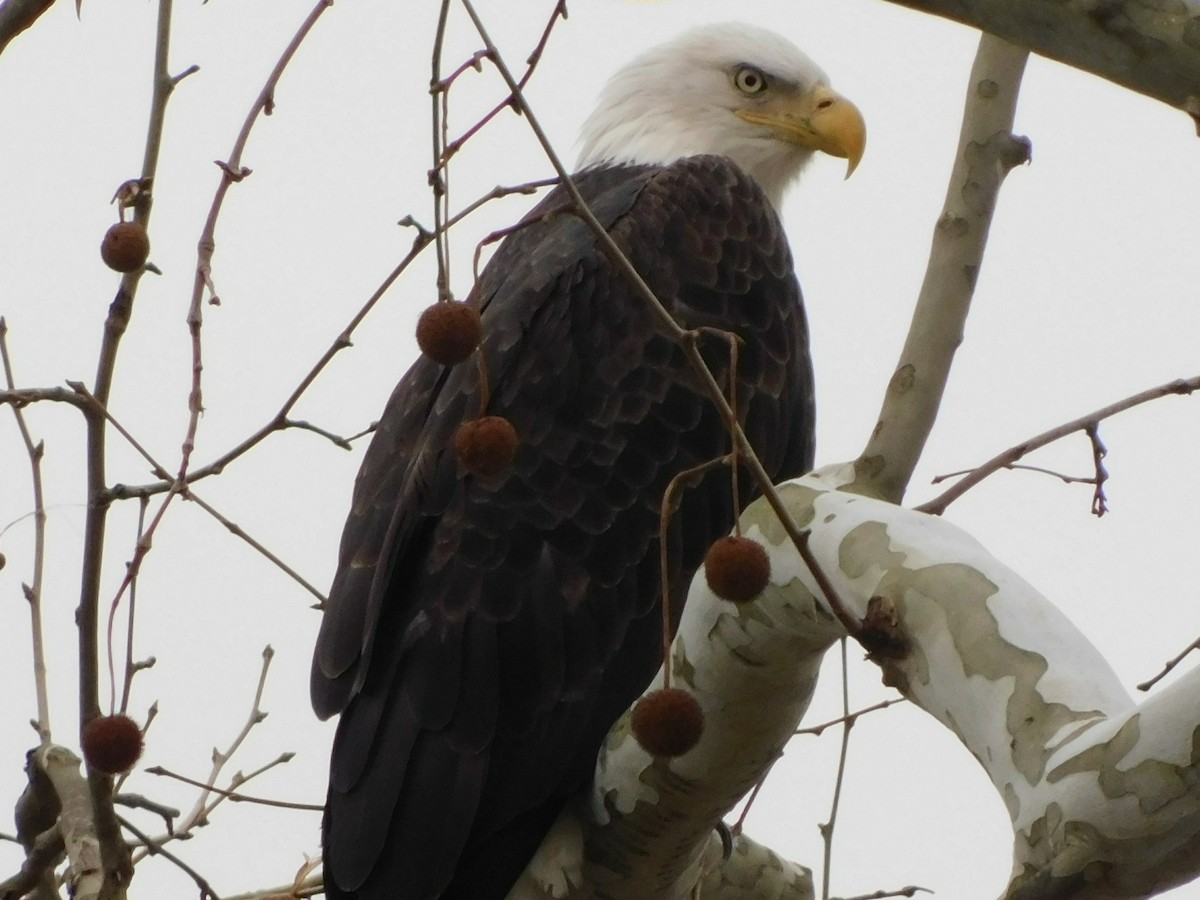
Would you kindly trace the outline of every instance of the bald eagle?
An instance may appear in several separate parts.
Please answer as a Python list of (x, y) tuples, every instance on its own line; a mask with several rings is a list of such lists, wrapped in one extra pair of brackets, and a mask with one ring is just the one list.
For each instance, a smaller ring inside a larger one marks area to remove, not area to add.
[[(339, 714), (323, 830), (327, 896), (413, 900), (505, 897), (567, 800), (590, 783), (599, 745), (615, 719), (641, 694), (661, 663), (659, 512), (665, 488), (677, 473), (729, 452), (730, 438), (683, 351), (603, 253), (558, 186), (500, 246), (468, 298), (484, 313), (483, 357), (491, 384), (487, 412), (509, 418), (521, 438), (515, 460), (502, 474), (486, 478), (462, 473), (450, 446), (456, 427), (477, 414), (481, 389), (475, 365), (442, 366), (422, 356), (399, 382), (386, 407), (359, 474), (314, 657), (311, 690), (319, 716)], [(593, 213), (672, 315), (685, 327), (730, 330), (741, 339), (734, 377), (742, 426), (773, 479), (807, 472), (813, 459), (813, 382), (800, 292), (777, 210), (784, 191), (816, 150), (858, 162), (866, 139), (862, 118), (852, 104), (832, 91), (823, 72), (791, 43), (758, 27), (723, 25), (692, 31), (639, 57), (612, 78), (583, 130), (579, 173), (573, 179)], [(735, 522), (728, 474), (715, 469), (684, 493), (667, 531), (673, 623), (707, 547)], [(732, 377), (728, 341), (706, 338), (702, 353), (720, 383)]]

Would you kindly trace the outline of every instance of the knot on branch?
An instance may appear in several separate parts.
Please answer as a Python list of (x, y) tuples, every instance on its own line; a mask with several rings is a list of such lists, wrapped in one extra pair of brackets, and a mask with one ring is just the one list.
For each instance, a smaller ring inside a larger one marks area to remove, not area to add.
[(999, 162), (1005, 173), (1018, 166), (1029, 164), (1032, 159), (1032, 142), (1027, 136), (1008, 134), (994, 136), (992, 140), (998, 143), (997, 154)]
[(220, 168), (230, 182), (239, 183), (252, 173), (251, 169), (243, 166), (235, 168), (227, 162), (220, 160), (214, 160), (214, 164)]
[(877, 663), (886, 660), (901, 660), (907, 658), (911, 652), (911, 644), (903, 629), (898, 612), (891, 598), (881, 595), (875, 595), (869, 599), (866, 613), (855, 637), (868, 653), (868, 658)]

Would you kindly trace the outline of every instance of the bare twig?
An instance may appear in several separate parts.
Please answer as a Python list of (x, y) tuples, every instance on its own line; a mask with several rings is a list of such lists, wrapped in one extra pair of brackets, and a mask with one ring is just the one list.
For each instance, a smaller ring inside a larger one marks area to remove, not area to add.
[(320, 17), (332, 4), (332, 0), (318, 0), (286, 47), (267, 78), (245, 119), (228, 158), (220, 164), (224, 176), (217, 187), (198, 245), (198, 255), (192, 295), (187, 316), (192, 348), (192, 385), (188, 400), (189, 416), (177, 474), (160, 508), (147, 529), (145, 540), (138, 543), (138, 552), (130, 568), (131, 574), (136, 575), (137, 568), (149, 547), (152, 535), (173, 497), (186, 491), (191, 457), (203, 407), (202, 378), (203, 365), (201, 335), (203, 320), (203, 296), (207, 287), (215, 302), (211, 271), (212, 255), (214, 251), (216, 223), (229, 187), (241, 181), (247, 171), (241, 165), (241, 158), (250, 134), (261, 113), (270, 114), (274, 106), (274, 93), (284, 71)]
[(176, 828), (177, 833), (190, 831), (198, 825), (204, 823), (211, 809), (208, 805), (209, 795), (215, 791), (215, 785), (224, 767), (238, 750), (254, 727), (266, 718), (267, 713), (261, 709), (261, 702), (267, 676), (274, 652), (269, 645), (263, 649), (262, 657), (263, 661), (250, 712), (246, 721), (227, 749), (223, 752), (214, 747), (212, 754), (212, 768), (207, 779), (203, 784), (203, 789), (191, 811)]
[(305, 898), (323, 895), (325, 891), (322, 875), (306, 873), (298, 876), (291, 884), (256, 890), (227, 897), (224, 900), (301, 900)]
[(848, 677), (848, 655), (846, 638), (840, 640), (841, 658), (843, 717), (843, 728), (838, 763), (829, 819), (818, 826), (824, 845), (824, 853), (822, 891), (822, 900), (829, 900), (833, 840), (842, 787), (845, 774), (850, 733), (857, 719), (850, 714)]
[(336, 446), (342, 449), (351, 450), (352, 446), (348, 439), (304, 420), (289, 419), (285, 420), (283, 428), (306, 430), (324, 437)]
[[(218, 788), (211, 784), (186, 777), (160, 766), (145, 769), (150, 774), (170, 778), (223, 796), (234, 802), (243, 802), (279, 808), (321, 812), (324, 808), (324, 804), (312, 804), (290, 801), (282, 801), (248, 795), (232, 790)], [(243, 783), (266, 769), (290, 760), (291, 755), (285, 755), (278, 758), (258, 772), (243, 777)]]
[(1093, 423), (1084, 428), (1092, 447), (1093, 463), (1095, 472), (1092, 511), (1097, 517), (1102, 517), (1107, 511), (1107, 502), (1104, 490), (1104, 485), (1108, 477), (1108, 473), (1103, 464), (1103, 459), (1107, 454), (1107, 450), (1099, 436), (1099, 423)]
[(765, 767), (750, 793), (736, 821), (730, 828), (730, 834), (734, 837), (742, 835), (748, 815), (759, 795), (776, 762), (782, 757), (782, 750), (774, 760)]
[(158, 802), (140, 794), (118, 793), (114, 795), (114, 803), (129, 809), (144, 809), (162, 818), (168, 835), (174, 835), (174, 820), (181, 815), (181, 811), (177, 809)]
[[(32, 491), (34, 503), (34, 549), (32, 577), (29, 585), (23, 585), (25, 596), (29, 605), (35, 692), (37, 715), (35, 726), (42, 745), (49, 744), (51, 740), (50, 721), (41, 603), (45, 557), (46, 525), (47, 517), (44, 499), (41, 463), (44, 452), (43, 442), (34, 442), (21, 407), (14, 404), (13, 413), (30, 462)], [(7, 340), (7, 326), (4, 318), (0, 315), (0, 355), (6, 383), (11, 391), (16, 388)]]
[[(222, 473), (229, 464), (244, 455), (270, 435), (289, 428), (289, 414), (298, 401), (338, 352), (351, 346), (351, 336), (360, 323), (432, 239), (422, 230), (418, 235), (409, 253), (394, 267), (313, 367), (292, 392), (269, 422), (211, 463), (188, 472), (186, 482), (190, 485), (204, 478)], [(171, 489), (175, 483), (166, 473), (155, 472), (162, 480), (150, 484), (113, 486), (108, 493), (110, 499), (121, 499), (158, 494)]]
[(49, 896), (58, 897), (57, 891), (53, 887), (53, 870), (62, 859), (65, 853), (65, 846), (61, 832), (56, 825), (37, 836), (27, 851), (19, 871), (14, 875), (0, 882), (0, 900), (17, 900), (28, 897), (32, 900), (40, 900), (45, 894), (35, 893), (41, 884), (46, 884), (46, 889), (54, 892)]
[[(434, 233), (425, 229), (409, 216), (402, 223), (417, 229), (418, 233), (408, 254), (393, 268), (286, 399), (281, 407), (266, 424), (215, 460), (186, 474), (186, 482), (189, 486), (202, 479), (222, 473), (228, 465), (244, 455), (272, 434), (307, 424), (297, 422), (289, 417), (291, 411), (337, 353), (352, 346), (352, 336), (360, 324), (424, 249), (434, 242)], [(498, 186), (448, 219), (443, 227), (448, 230), (489, 202), (514, 194), (530, 194), (539, 188), (558, 182), (557, 177), (509, 187)], [(149, 496), (171, 490), (175, 482), (167, 472), (155, 470), (161, 481), (139, 485), (115, 485), (104, 494), (110, 500)], [(6, 402), (6, 392), (21, 396), (7, 402), (31, 402), (44, 399), (61, 400), (83, 407), (85, 402), (77, 396), (59, 389), (48, 389), (53, 393), (45, 397), (42, 392), (32, 396), (26, 391), (0, 392), (0, 403)], [(343, 439), (348, 443), (374, 431), (373, 426)], [(324, 432), (319, 432), (341, 446), (340, 441)]]
[[(136, 580), (131, 580), (129, 590), (129, 601), (127, 615), (125, 650), (125, 661), (121, 699), (117, 711), (123, 714), (127, 712), (133, 678), (140, 669), (135, 663), (133, 658), (134, 642), (134, 633), (136, 618)], [(140, 546), (145, 532), (145, 520), (148, 504), (148, 498), (140, 498), (139, 505), (135, 546)], [(110, 612), (108, 627), (110, 685), (115, 686), (115, 675), (113, 668), (112, 635), (113, 616)], [(115, 613), (115, 605), (111, 611)]]
[[(1026, 464), (1012, 463), (1001, 467), (1010, 471), (1027, 471), (1051, 476), (1067, 484), (1084, 484), (1095, 485), (1097, 480), (1095, 475), (1081, 476), (1072, 476), (1058, 471), (1043, 467)], [(975, 469), (965, 469), (937, 476), (931, 479), (931, 484), (939, 484), (972, 473)]]
[(449, 171), (438, 168), (448, 141), (448, 90), (442, 86), (441, 61), (449, 13), (450, 0), (441, 0), (441, 4), (432, 47), (430, 92), (431, 98), (431, 118), (432, 164), (429, 181), (433, 193), (434, 207), (434, 233), (437, 271), (436, 288), (438, 301), (451, 298), (449, 279), (449, 239), (444, 226), (449, 206), (447, 177)]
[[(506, 109), (516, 109), (511, 95), (487, 112), (455, 140), (443, 143), (441, 155), (436, 161), (434, 169), (430, 174), (431, 180), (446, 168), (452, 158), (472, 137), (478, 133), (499, 114)], [(525, 71), (517, 82), (518, 88), (523, 91), (531, 78), (544, 52), (557, 21), (567, 17), (566, 0), (558, 0), (551, 12), (549, 19), (534, 49), (527, 58)], [(494, 60), (494, 50), (490, 48), (476, 53), (447, 77), (436, 83), (435, 91), (446, 96), (452, 83), (466, 70), (480, 71), (482, 60)], [(443, 105), (443, 123), (445, 118)]]
[[(489, 246), (504, 240), (516, 233), (549, 220), (555, 216), (573, 210), (570, 205), (565, 204), (560, 207), (552, 208), (536, 218), (526, 218), (514, 224), (492, 231), (477, 242), (472, 259), (472, 271), (473, 277), (478, 283), (481, 273), (481, 261), (484, 249)], [(558, 178), (547, 180), (551, 183), (558, 183)]]
[(118, 820), (122, 826), (134, 836), (151, 855), (160, 855), (172, 863), (191, 878), (199, 889), (200, 900), (221, 900), (204, 877), (188, 864), (139, 829), (123, 817), (118, 816)]
[(1155, 676), (1137, 685), (1138, 690), (1147, 691), (1151, 688), (1163, 678), (1171, 671), (1188, 655), (1195, 650), (1200, 650), (1200, 638), (1198, 638), (1177, 655), (1165, 663), (1161, 671)]
[[(85, 411), (86, 429), (88, 507), (84, 528), (80, 599), (77, 620), (79, 635), (79, 729), (99, 715), (99, 610), (108, 502), (102, 494), (106, 485), (106, 418), (93, 410)], [(176, 83), (167, 71), (173, 0), (159, 0), (153, 74), (153, 86), (140, 181), (147, 183), (156, 175), (167, 103)], [(112, 779), (107, 775), (89, 770), (89, 781), (105, 884), (115, 890), (115, 885), (127, 883), (132, 874), (130, 857), (119, 830), (111, 800)], [(129, 323), (142, 269), (124, 275), (105, 322), (92, 394), (101, 408), (108, 407), (120, 342)], [(145, 227), (149, 224), (152, 202), (148, 194), (135, 204), (134, 221)]]
[[(789, 529), (789, 536), (812, 575), (821, 593), (825, 598), (831, 611), (849, 635), (857, 638), (860, 634), (862, 624), (851, 611), (848, 605), (844, 602), (812, 552), (810, 545), (811, 532), (807, 530), (801, 531), (793, 525), (795, 532), (794, 536)], [(790, 521), (790, 517), (785, 522), (785, 529)]]
[[(1007, 449), (981, 465), (941, 495), (917, 507), (919, 511), (939, 515), (955, 500), (993, 473), (1010, 465), (1035, 450), (1075, 432), (1095, 429), (1101, 421), (1139, 405), (1171, 395), (1190, 395), (1200, 388), (1200, 375), (1187, 379), (1178, 379), (1141, 392), (1056, 427)], [(1093, 457), (1098, 466), (1101, 454), (1093, 443)]]
[(914, 897), (918, 892), (927, 893), (932, 893), (934, 892), (924, 887), (910, 885), (903, 888), (896, 889), (889, 891), (878, 891), (868, 894), (856, 895), (852, 897), (842, 898), (836, 898), (836, 900), (882, 900), (889, 897)]
[(59, 387), (52, 388), (25, 388), (5, 390), (0, 390), (0, 405), (10, 405), (18, 409), (36, 402), (61, 402), (76, 406), (82, 410), (86, 408), (86, 401), (72, 391)]
[(839, 724), (844, 724), (848, 721), (855, 722), (863, 716), (873, 712), (879, 711), (900, 703), (907, 702), (907, 698), (897, 697), (880, 702), (817, 725), (798, 729), (793, 733), (797, 735), (808, 734), (819, 736), (829, 727)]
[[(315, 596), (320, 604), (324, 603), (326, 596), (279, 557), (192, 491), (189, 484), (184, 486), (187, 500), (200, 507), (232, 533), (243, 540), (306, 590)], [(82, 383), (68, 382), (75, 392), (87, 400), (90, 406), (101, 413), (113, 427), (150, 466), (153, 473), (165, 479), (162, 483), (172, 490), (176, 485), (164, 466), (116, 419), (107, 410), (102, 408)], [(160, 507), (151, 528), (143, 528), (140, 524), (134, 557), (127, 566), (126, 575), (111, 606), (109, 625), (109, 652), (111, 661), (111, 639), (112, 617), (126, 588), (133, 585), (157, 523), (165, 509), (165, 504)], [(124, 487), (117, 485), (106, 492), (109, 497), (125, 498)], [(335, 443), (342, 441), (347, 445), (359, 435), (343, 438), (321, 432)], [(138, 498), (144, 505), (150, 494), (133, 491), (127, 496)], [(297, 423), (289, 427), (300, 427), (308, 423)], [(313, 426), (307, 430), (320, 431)], [(123, 697), (122, 710), (126, 701)]]
[(197, 495), (190, 493), (189, 499), (215, 519), (231, 533), (245, 542), (279, 569), (315, 598), (318, 603), (318, 608), (323, 608), (327, 599), (324, 593), (302, 576), (291, 566), (260, 542), (245, 531), (242, 527), (225, 516)]

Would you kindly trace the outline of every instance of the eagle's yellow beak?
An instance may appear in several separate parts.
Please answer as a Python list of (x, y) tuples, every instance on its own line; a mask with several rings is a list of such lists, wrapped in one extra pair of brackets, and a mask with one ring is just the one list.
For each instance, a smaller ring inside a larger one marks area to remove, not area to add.
[(745, 121), (770, 127), (786, 140), (848, 160), (846, 178), (852, 174), (862, 157), (866, 141), (866, 128), (864, 119), (856, 106), (829, 87), (819, 86), (806, 93), (774, 98), (752, 109), (739, 109), (734, 112)]

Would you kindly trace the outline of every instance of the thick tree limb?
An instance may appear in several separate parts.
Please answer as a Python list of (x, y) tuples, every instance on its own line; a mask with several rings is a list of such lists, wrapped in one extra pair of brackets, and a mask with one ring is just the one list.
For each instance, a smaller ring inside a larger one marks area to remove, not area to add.
[(1010, 134), (1027, 52), (985, 33), (981, 39), (970, 77), (956, 162), (949, 183), (944, 209), (935, 229), (929, 262), (904, 348), (886, 392), (879, 419), (855, 469), (858, 481), (848, 489), (900, 502), (934, 423), (955, 353), (961, 342), (1001, 182), (1013, 167), (1029, 160), (1029, 143)]
[[(875, 657), (887, 682), (951, 730), (985, 769), (1014, 825), (1014, 875), (1001, 896), (1010, 900), (1078, 896), (1112, 899), (1145, 897), (1200, 876), (1200, 669), (1184, 676), (1176, 685), (1136, 706), (1103, 657), (1059, 610), (966, 534), (946, 521), (839, 489), (856, 477), (850, 466), (818, 472), (781, 486), (780, 494), (794, 520), (811, 529), (810, 547), (841, 599), (859, 620), (889, 618), (894, 640)], [(771, 557), (771, 584), (755, 601), (739, 606), (715, 598), (702, 575), (694, 579), (672, 654), (673, 682), (693, 693), (705, 712), (706, 729), (696, 749), (674, 760), (652, 759), (633, 738), (626, 717), (615, 725), (600, 755), (591, 804), (565, 813), (511, 898), (634, 896), (683, 900), (714, 866), (713, 824), (776, 758), (807, 705), (823, 655), (845, 631), (822, 599), (809, 568), (767, 504), (760, 499), (743, 514), (742, 533), (763, 543)], [(704, 897), (741, 896), (725, 890), (706, 881)], [(799, 889), (768, 896), (805, 897)]]
[(1007, 0), (889, 0), (898, 5), (948, 18), (981, 29), (1039, 54), (1099, 76), (1195, 116), (1200, 115), (1200, 2), (1193, 0)]

